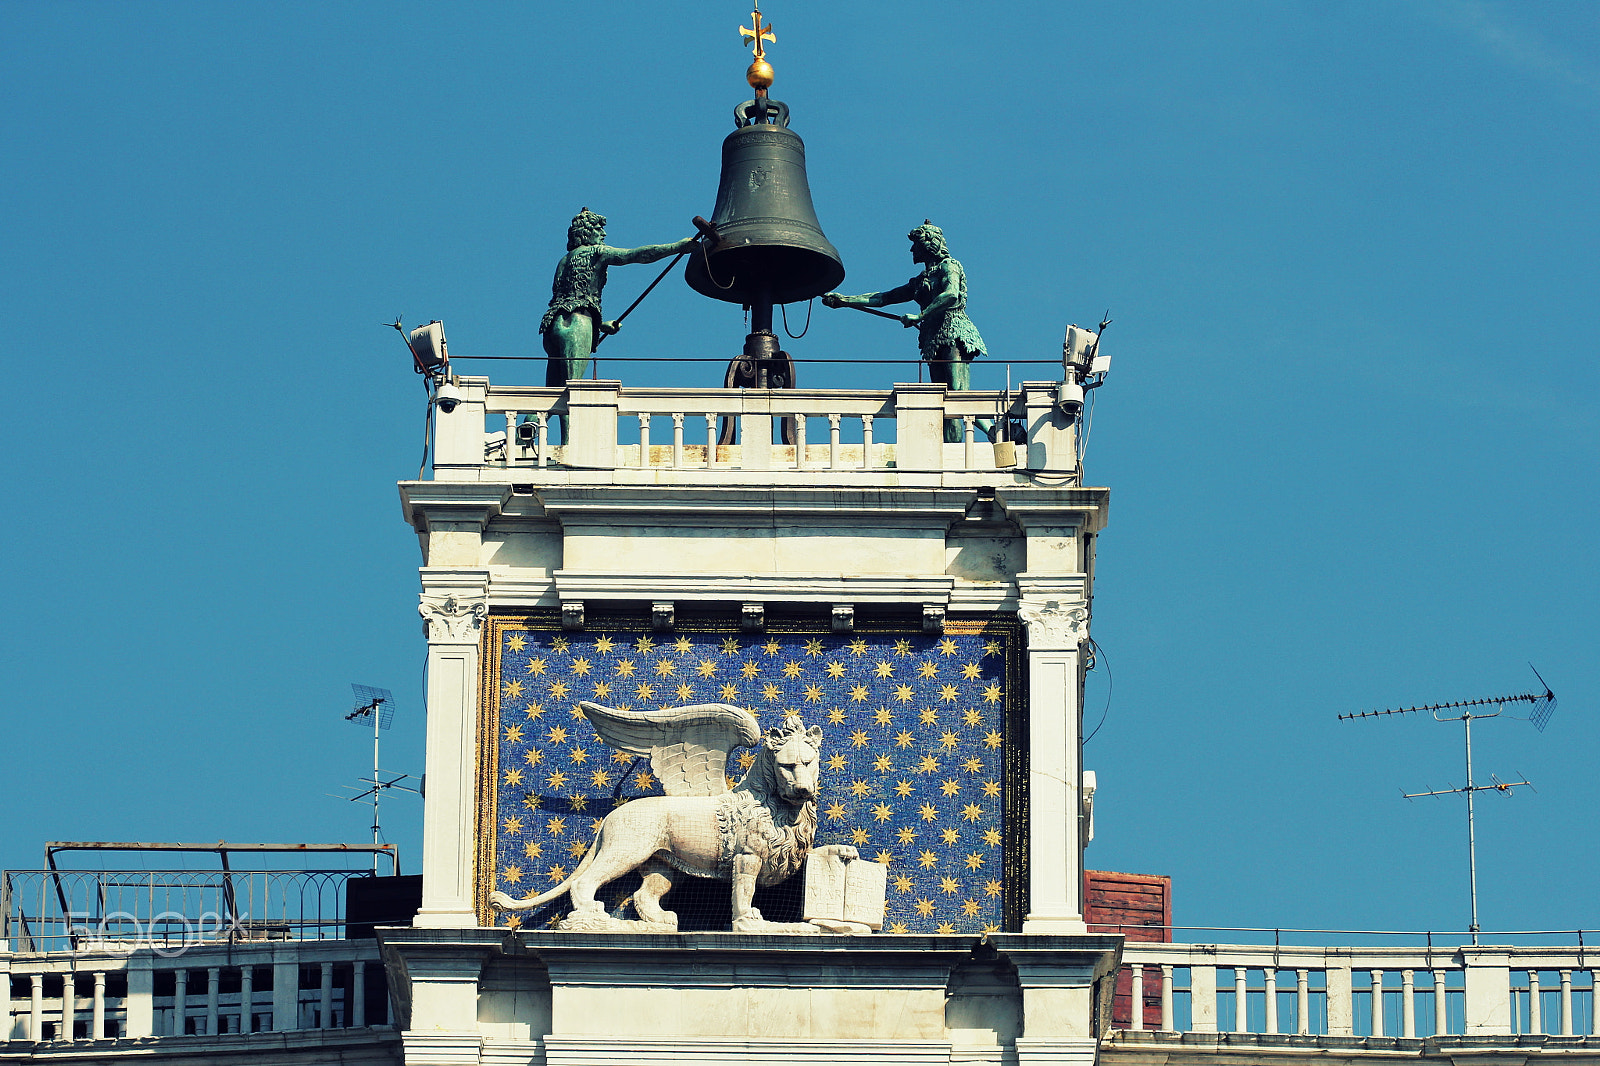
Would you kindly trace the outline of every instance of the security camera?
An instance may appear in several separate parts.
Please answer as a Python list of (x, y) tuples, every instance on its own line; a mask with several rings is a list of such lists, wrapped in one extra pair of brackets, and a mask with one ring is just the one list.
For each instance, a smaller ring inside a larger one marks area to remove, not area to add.
[(435, 403), (444, 414), (451, 414), (463, 398), (459, 389), (447, 380), (436, 389)]

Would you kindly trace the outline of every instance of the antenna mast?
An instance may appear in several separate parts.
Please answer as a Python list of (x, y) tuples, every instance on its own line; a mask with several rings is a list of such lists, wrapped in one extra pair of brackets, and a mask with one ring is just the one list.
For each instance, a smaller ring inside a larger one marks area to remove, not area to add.
[[(1462, 722), (1464, 729), (1464, 742), (1466, 783), (1464, 787), (1402, 794), (1407, 799), (1465, 793), (1467, 804), (1467, 831), (1469, 858), (1470, 932), (1473, 944), (1477, 946), (1479, 930), (1476, 875), (1474, 794), (1478, 791), (1492, 789), (1508, 795), (1518, 786), (1534, 787), (1530, 781), (1503, 782), (1491, 774), (1492, 785), (1475, 785), (1473, 776), (1471, 724), (1473, 720), (1498, 717), (1507, 703), (1526, 702), (1534, 707), (1527, 719), (1542, 733), (1556, 707), (1556, 697), (1535, 668), (1534, 673), (1546, 691), (1446, 703), (1337, 715), (1340, 721), (1423, 712), (1429, 712), (1437, 722)], [(1493, 706), (1497, 709), (1489, 713), (1474, 713), (1473, 708)], [(1440, 712), (1457, 709), (1461, 711), (1459, 715), (1440, 717)]]
[[(364, 720), (370, 720), (373, 728), (373, 769), (371, 779), (360, 779), (370, 787), (354, 796), (344, 797), (355, 803), (368, 798), (373, 810), (372, 835), (375, 849), (381, 844), (379, 809), (381, 792), (389, 788), (398, 788), (421, 795), (421, 790), (400, 784), (410, 775), (398, 775), (387, 781), (380, 778), (380, 730), (392, 728), (394, 695), (388, 690), (352, 683), (352, 689), (357, 701), (350, 713), (344, 716), (346, 721), (364, 724)], [(378, 872), (378, 857), (375, 851), (373, 871)]]

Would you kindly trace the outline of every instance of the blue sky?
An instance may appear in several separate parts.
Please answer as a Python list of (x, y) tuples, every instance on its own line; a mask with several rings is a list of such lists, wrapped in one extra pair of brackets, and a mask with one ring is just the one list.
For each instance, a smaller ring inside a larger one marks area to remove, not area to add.
[[(1600, 13), (1592, 4), (1437, 0), (1343, 3), (805, 5), (773, 0), (775, 88), (805, 140), (817, 214), (848, 268), (845, 292), (889, 288), (912, 273), (903, 234), (926, 216), (941, 224), (969, 276), (972, 315), (991, 347), (974, 386), (1002, 386), (1008, 359), (1051, 358), (1065, 323), (1115, 318), (1088, 454), (1088, 481), (1112, 487), (1111, 523), (1101, 541), (1094, 633), (1106, 654), (1088, 689), (1090, 726), (1110, 707), (1085, 756), (1102, 785), (1091, 867), (1172, 875), (1180, 924), (1449, 929), (1466, 925), (1464, 816), (1459, 801), (1398, 796), (1462, 781), (1459, 728), (1410, 719), (1337, 723), (1340, 712), (1525, 690), (1533, 660), (1563, 700), (1547, 733), (1501, 718), (1475, 730), (1478, 775), (1530, 776), (1540, 790), (1479, 803), (1480, 912), (1486, 929), (1595, 928), (1600, 823), (1593, 816), (1596, 457)], [(369, 740), (341, 721), (351, 680), (392, 688), (402, 701), (383, 761), (398, 772), (421, 772), (423, 642), (415, 609), (417, 554), (393, 489), (419, 459), (424, 395), (387, 320), (443, 318), (462, 370), (539, 382), (539, 363), (471, 363), (460, 356), (530, 354), (568, 218), (583, 205), (609, 215), (613, 244), (675, 240), (713, 203), (718, 146), (746, 89), (736, 27), (749, 11), (722, 5), (9, 3), (1, 283), (17, 389), (3, 428), (15, 475), (4, 539), (5, 780), (0, 866), (36, 867), (46, 839), (363, 840), (365, 810), (325, 797), (368, 766)], [(727, 357), (745, 332), (736, 309), (706, 301), (675, 280), (659, 288), (601, 354)], [(912, 337), (885, 322), (818, 309), (797, 357), (909, 357)], [(712, 385), (720, 367), (609, 362), (601, 370), (633, 384)], [(888, 387), (890, 368), (817, 365), (802, 385)], [(415, 870), (420, 806), (396, 796), (385, 824)], [(607, 298), (624, 307), (654, 271), (619, 267)]]

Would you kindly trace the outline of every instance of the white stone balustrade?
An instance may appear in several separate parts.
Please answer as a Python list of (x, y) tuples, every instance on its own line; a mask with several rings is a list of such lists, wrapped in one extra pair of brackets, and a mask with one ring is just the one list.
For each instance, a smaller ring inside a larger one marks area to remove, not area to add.
[[(1133, 1002), (1140, 1005), (1160, 987), (1161, 1031), (1299, 1036), (1415, 1038), (1440, 1035), (1472, 1037), (1534, 1035), (1577, 1037), (1596, 1035), (1596, 992), (1600, 963), (1592, 949), (1576, 947), (1443, 946), (1435, 947), (1275, 947), (1127, 942), (1121, 963), (1132, 975)], [(1134, 1006), (1128, 1031), (1147, 1030), (1142, 1010)]]
[[(0, 1041), (63, 1042), (160, 1037), (210, 1037), (284, 1031), (358, 1028), (390, 1025), (388, 1001), (376, 1018), (370, 1017), (365, 999), (369, 988), (386, 987), (376, 942), (371, 940), (255, 943), (206, 946), (169, 957), (155, 951), (0, 954)], [(302, 968), (315, 980), (302, 981)]]
[[(979, 424), (993, 422), (1001, 406), (1027, 439), (1015, 443), (1015, 468), (1062, 478), (1077, 476), (1077, 423), (1057, 403), (1059, 382), (1026, 382), (1009, 397), (994, 391), (951, 392), (939, 384), (902, 383), (889, 390), (805, 390), (625, 388), (620, 381), (572, 381), (564, 388), (493, 386), (485, 377), (460, 377), (461, 402), (451, 413), (438, 412), (433, 457), (436, 480), (477, 480), (482, 468), (566, 469), (584, 471), (665, 470), (695, 472), (819, 473), (997, 471), (995, 450)], [(718, 445), (719, 426), (729, 419), (737, 425), (739, 444)], [(553, 444), (555, 415), (567, 418), (569, 440)], [(692, 418), (704, 421), (704, 444), (684, 423)], [(957, 426), (959, 441), (944, 441), (946, 421)], [(794, 443), (779, 444), (786, 421), (794, 430)], [(526, 419), (532, 427), (527, 441), (518, 440), (518, 431)], [(640, 443), (620, 443), (636, 434)]]

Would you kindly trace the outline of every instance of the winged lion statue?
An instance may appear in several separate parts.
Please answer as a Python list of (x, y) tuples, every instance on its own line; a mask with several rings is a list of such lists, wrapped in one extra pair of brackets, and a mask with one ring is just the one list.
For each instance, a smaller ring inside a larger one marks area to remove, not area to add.
[[(579, 705), (601, 739), (612, 748), (648, 758), (666, 794), (635, 799), (613, 810), (603, 821), (585, 857), (565, 880), (542, 894), (516, 899), (502, 892), (491, 892), (490, 904), (503, 911), (526, 911), (569, 893), (572, 909), (557, 927), (564, 930), (676, 931), (678, 917), (660, 904), (680, 874), (731, 881), (734, 931), (818, 933), (812, 924), (767, 922), (751, 903), (755, 887), (783, 882), (800, 869), (815, 840), (821, 731), (792, 716), (763, 734), (756, 719), (746, 710), (726, 704), (704, 704), (647, 711), (622, 710), (584, 701)], [(643, 882), (632, 898), (641, 922), (612, 918), (595, 896), (604, 885), (637, 869)], [(730, 751), (755, 746), (758, 757), (738, 784), (729, 789), (726, 766)], [(854, 848), (834, 846), (846, 859), (855, 859)]]

